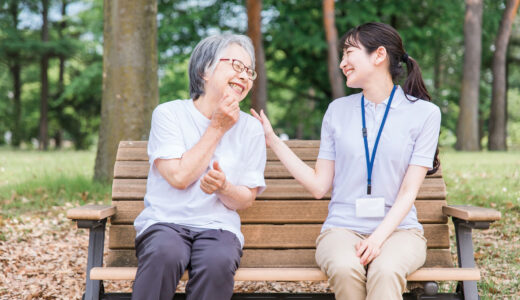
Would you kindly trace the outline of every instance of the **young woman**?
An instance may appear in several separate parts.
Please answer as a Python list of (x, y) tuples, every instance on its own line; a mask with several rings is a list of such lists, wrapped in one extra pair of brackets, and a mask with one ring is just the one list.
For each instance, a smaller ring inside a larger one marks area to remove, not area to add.
[[(436, 171), (438, 164), (436, 153), (441, 116), (439, 108), (430, 102), (430, 97), (423, 82), (418, 64), (406, 54), (400, 37), (396, 30), (389, 25), (378, 23), (367, 23), (350, 30), (343, 38), (343, 55), (340, 67), (347, 78), (346, 83), (347, 87), (363, 89), (361, 93), (337, 99), (328, 106), (322, 125), (320, 149), (315, 169), (308, 167), (276, 136), (265, 114), (252, 111), (253, 115), (262, 122), (267, 143), (297, 180), (317, 198), (321, 198), (332, 186), (332, 196), (329, 206), (329, 213), (317, 240), (316, 259), (318, 264), (328, 277), (337, 299), (401, 299), (406, 285), (406, 277), (424, 264), (426, 256), (426, 241), (413, 204), (419, 189), (428, 170)], [(396, 85), (405, 65), (409, 72), (403, 87)]]

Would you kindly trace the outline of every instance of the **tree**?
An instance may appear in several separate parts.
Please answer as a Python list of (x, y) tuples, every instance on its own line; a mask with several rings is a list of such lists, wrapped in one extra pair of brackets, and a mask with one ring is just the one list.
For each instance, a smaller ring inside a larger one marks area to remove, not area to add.
[(20, 50), (21, 41), (22, 39), (20, 31), (18, 30), (19, 20), (19, 16), (21, 9), (19, 1), (10, 0), (5, 11), (7, 19), (5, 23), (7, 34), (7, 38), (0, 43), (6, 45), (2, 53), (5, 58), (5, 63), (7, 64), (12, 79), (13, 87), (13, 123), (11, 127), (12, 133), (12, 140), (11, 144), (15, 147), (19, 147), (22, 138), (21, 119), (21, 97), (22, 83), (21, 78), (22, 66)]
[(252, 88), (251, 101), (251, 106), (257, 111), (263, 110), (267, 113), (266, 107), (267, 99), (267, 77), (265, 65), (265, 55), (263, 45), (261, 27), (261, 22), (262, 0), (247, 0), (248, 28), (248, 35), (252, 40), (255, 50), (255, 57), (256, 59), (255, 66), (258, 76)]
[(466, 9), (464, 27), (464, 60), (462, 84), (461, 95), (459, 105), (460, 111), (457, 126), (457, 139), (456, 150), (476, 151), (480, 149), (479, 141), (478, 124), (479, 93), (481, 61), (482, 39), (482, 0), (466, 0)]
[(334, 0), (323, 0), (323, 10), (324, 26), (328, 47), (328, 75), (332, 90), (332, 95), (333, 99), (339, 98), (345, 95), (344, 82), (345, 82), (339, 70), (338, 47), (337, 28), (336, 30), (335, 19)]
[(520, 0), (509, 0), (506, 5), (500, 25), (498, 34), (495, 43), (495, 51), (493, 57), (493, 64), (492, 68), (493, 74), (493, 86), (491, 108), (491, 112), (489, 122), (489, 129), (488, 150), (507, 150), (506, 139), (507, 115), (507, 103), (506, 96), (507, 92), (506, 83), (507, 79), (506, 74), (506, 62), (507, 50), (513, 22), (517, 12)]
[[(44, 49), (41, 56), (40, 63), (40, 76), (41, 80), (40, 99), (40, 111), (39, 134), (39, 150), (47, 150), (48, 146), (48, 99), (49, 89), (48, 76), (49, 56)], [(41, 39), (43, 45), (49, 41), (48, 14), (49, 4), (49, 0), (41, 0), (42, 8), (41, 12), (42, 16)]]
[(101, 122), (98, 147), (95, 166), (94, 179), (101, 181), (110, 181), (113, 175), (113, 167), (119, 140), (144, 140), (148, 137), (152, 112), (158, 102), (157, 45), (157, 2), (153, 0), (104, 0), (104, 41), (103, 72), (103, 90), (101, 114)]

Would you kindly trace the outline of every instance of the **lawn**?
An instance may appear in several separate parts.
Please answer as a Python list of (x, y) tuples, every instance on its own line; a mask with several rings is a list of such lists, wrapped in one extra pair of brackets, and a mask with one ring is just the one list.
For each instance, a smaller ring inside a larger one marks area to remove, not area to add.
[[(2, 208), (0, 215), (0, 225), (3, 229), (0, 235), (0, 267), (9, 269), (9, 261), (15, 260), (10, 253), (14, 249), (24, 249), (47, 234), (40, 232), (42, 228), (30, 229), (38, 224), (47, 224), (47, 219), (55, 218), (50, 222), (55, 230), (70, 231), (65, 239), (72, 239), (76, 231), (71, 222), (64, 218), (65, 208), (89, 202), (110, 203), (110, 186), (92, 182), (95, 153), (91, 151), (58, 151), (43, 153), (35, 151), (13, 151), (0, 148), (0, 201)], [(482, 271), (482, 279), (479, 283), (479, 291), (483, 299), (520, 299), (520, 285), (518, 281), (520, 274), (520, 240), (520, 152), (496, 153), (485, 152), (473, 153), (462, 153), (444, 149), (441, 153), (441, 161), (448, 192), (448, 203), (453, 204), (470, 204), (498, 209), (502, 214), (502, 220), (493, 224), (489, 230), (474, 232), (475, 242), (475, 258)], [(36, 286), (43, 283), (36, 280), (39, 271), (37, 265), (29, 272), (25, 266), (28, 262), (22, 262), (19, 267), (12, 269), (16, 276), (28, 276), (36, 281), (34, 289), (27, 289), (43, 298), (52, 293)], [(73, 270), (69, 275), (60, 280), (62, 288), (66, 289), (69, 281), (79, 285), (76, 289), (81, 290), (81, 279), (72, 279)], [(453, 284), (441, 284), (442, 290), (450, 290), (454, 288)], [(0, 298), (11, 291), (0, 289)], [(81, 270), (85, 267), (78, 260), (76, 269)], [(452, 251), (455, 256), (454, 240), (452, 236)], [(16, 243), (24, 243), (17, 248)], [(87, 238), (83, 231), (82, 238)], [(66, 294), (67, 290), (59, 291)]]

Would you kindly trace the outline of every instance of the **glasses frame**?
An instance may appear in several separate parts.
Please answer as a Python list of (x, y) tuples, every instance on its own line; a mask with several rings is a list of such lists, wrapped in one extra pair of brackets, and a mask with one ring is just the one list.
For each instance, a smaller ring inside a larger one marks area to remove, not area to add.
[(242, 73), (245, 69), (249, 79), (253, 81), (257, 78), (257, 73), (255, 70), (248, 67), (241, 61), (237, 59), (227, 58), (223, 58), (218, 61), (231, 61), (232, 66), (235, 71), (239, 73)]

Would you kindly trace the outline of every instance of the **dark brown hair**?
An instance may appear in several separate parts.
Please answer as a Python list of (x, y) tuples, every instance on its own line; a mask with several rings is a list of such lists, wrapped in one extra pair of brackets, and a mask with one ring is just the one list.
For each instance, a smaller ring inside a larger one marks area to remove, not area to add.
[[(403, 88), (405, 95), (410, 95), (419, 99), (431, 101), (431, 97), (427, 90), (422, 77), (420, 68), (417, 62), (407, 54), (403, 46), (402, 40), (398, 32), (392, 26), (382, 23), (371, 22), (356, 27), (348, 31), (341, 39), (340, 45), (342, 52), (351, 47), (355, 47), (359, 48), (360, 43), (365, 48), (368, 54), (372, 53), (380, 47), (385, 47), (389, 61), (389, 71), (393, 81), (397, 82), (404, 73), (403, 66), (403, 62), (407, 66), (407, 76)], [(437, 146), (432, 170), (427, 173), (432, 174), (436, 172), (440, 166), (440, 162), (438, 158), (439, 150)], [(416, 99), (406, 98), (410, 101), (416, 101)]]

